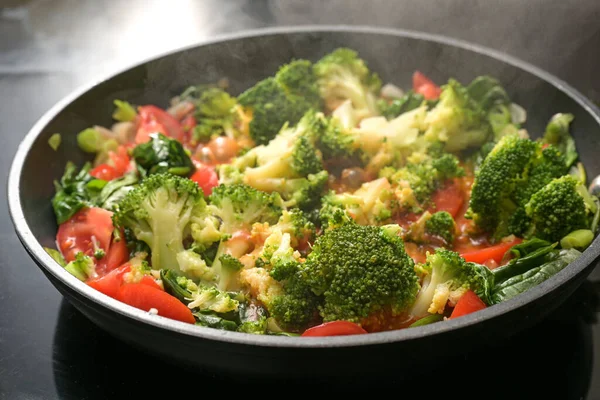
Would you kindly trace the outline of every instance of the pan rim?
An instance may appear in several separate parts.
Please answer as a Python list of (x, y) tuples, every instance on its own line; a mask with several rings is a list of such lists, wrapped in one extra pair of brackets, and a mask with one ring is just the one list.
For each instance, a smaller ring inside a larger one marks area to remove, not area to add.
[(31, 128), (19, 145), (10, 168), (7, 187), (9, 213), (18, 237), (27, 251), (37, 264), (80, 296), (108, 310), (153, 327), (200, 339), (221, 341), (233, 344), (270, 347), (307, 348), (354, 347), (416, 340), (466, 328), (495, 318), (531, 303), (563, 285), (596, 262), (600, 256), (600, 235), (579, 258), (557, 274), (521, 295), (482, 311), (440, 324), (435, 324), (407, 329), (350, 336), (324, 337), (290, 337), (254, 335), (245, 333), (225, 331), (183, 323), (148, 313), (117, 301), (93, 289), (67, 272), (47, 254), (33, 234), (26, 221), (20, 200), (20, 179), (23, 167), (32, 145), (48, 123), (68, 105), (99, 84), (131, 69), (173, 54), (204, 46), (253, 37), (289, 34), (311, 34), (341, 32), (394, 36), (433, 42), (462, 49), (489, 57), (527, 72), (545, 81), (570, 97), (584, 109), (600, 126), (600, 109), (573, 87), (555, 76), (527, 62), (502, 52), (463, 40), (418, 31), (362, 25), (298, 25), (261, 28), (220, 35), (188, 45), (176, 48), (142, 59), (90, 81), (61, 99), (44, 114)]

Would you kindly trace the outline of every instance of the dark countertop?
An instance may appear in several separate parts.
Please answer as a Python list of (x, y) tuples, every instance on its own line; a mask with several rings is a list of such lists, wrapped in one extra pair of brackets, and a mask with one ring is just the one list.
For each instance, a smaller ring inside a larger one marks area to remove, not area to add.
[[(418, 2), (389, 0), (304, 2), (298, 1), (199, 1), (91, 0), (5, 1), (0, 1), (0, 147), (5, 155), (0, 158), (0, 170), (5, 177), (18, 143), (35, 121), (61, 97), (93, 78), (160, 52), (211, 38), (217, 34), (268, 26), (310, 24), (353, 24), (385, 26), (428, 31), (480, 43), (530, 61), (574, 85), (594, 101), (600, 101), (600, 80), (596, 75), (600, 68), (600, 2), (593, 0), (552, 2), (541, 0), (470, 1), (460, 0)], [(202, 376), (163, 362), (130, 348), (102, 332), (65, 301), (24, 251), (14, 232), (2, 191), (0, 215), (0, 399), (110, 399), (119, 394), (146, 396), (167, 393), (173, 398), (200, 397), (209, 389), (217, 389), (225, 396), (257, 391), (264, 396), (284, 396), (290, 390), (275, 392), (268, 382), (224, 381), (218, 377)], [(465, 356), (448, 365), (440, 365), (409, 380), (373, 385), (370, 390), (391, 386), (403, 394), (451, 396), (461, 392), (462, 397), (600, 399), (600, 327), (596, 321), (600, 273), (597, 269), (568, 302), (537, 326), (502, 343), (493, 343), (486, 350)], [(328, 388), (307, 384), (293, 387), (292, 392), (315, 394)]]

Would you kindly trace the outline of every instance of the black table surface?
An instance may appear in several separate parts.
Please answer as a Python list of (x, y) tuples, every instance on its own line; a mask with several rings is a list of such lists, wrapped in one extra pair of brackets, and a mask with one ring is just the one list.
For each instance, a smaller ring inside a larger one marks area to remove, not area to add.
[[(160, 52), (213, 38), (217, 34), (271, 26), (315, 24), (374, 25), (426, 31), (463, 39), (498, 49), (531, 62), (569, 82), (594, 101), (600, 101), (600, 3), (596, 0), (564, 1), (523, 0), (487, 1), (448, 0), (444, 1), (246, 1), (56, 0), (40, 1), (0, 0), (0, 150), (0, 171), (5, 177), (18, 144), (33, 123), (61, 97), (93, 78)], [(325, 384), (268, 382), (247, 382), (241, 377), (235, 380), (197, 374), (128, 347), (100, 330), (62, 298), (24, 251), (12, 228), (3, 191), (0, 206), (0, 399), (108, 399), (122, 395), (139, 397), (200, 398), (209, 391), (228, 397), (251, 395), (274, 397), (328, 392), (353, 394), (357, 391), (352, 383), (340, 388)], [(533, 328), (506, 340), (425, 371), (416, 371), (413, 376), (368, 385), (370, 394), (390, 389), (398, 396), (486, 398), (600, 399), (600, 326), (597, 322), (600, 271), (596, 270), (578, 291), (559, 309)]]

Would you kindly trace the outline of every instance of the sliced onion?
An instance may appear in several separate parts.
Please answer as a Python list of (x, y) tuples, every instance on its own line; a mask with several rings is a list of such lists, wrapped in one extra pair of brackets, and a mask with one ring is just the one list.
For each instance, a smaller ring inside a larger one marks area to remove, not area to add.
[(515, 103), (511, 103), (509, 109), (510, 109), (511, 117), (511, 122), (514, 124), (521, 124), (525, 122), (527, 117), (526, 111), (524, 108), (519, 105)]
[(381, 91), (381, 95), (385, 97), (392, 98), (400, 98), (404, 96), (404, 91), (397, 86), (393, 84), (389, 83), (387, 83), (382, 87)]

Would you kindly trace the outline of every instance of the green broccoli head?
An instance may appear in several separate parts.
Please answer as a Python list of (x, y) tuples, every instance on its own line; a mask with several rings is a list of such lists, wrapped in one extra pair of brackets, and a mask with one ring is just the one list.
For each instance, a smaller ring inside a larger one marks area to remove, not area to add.
[(425, 232), (430, 235), (438, 237), (444, 240), (445, 244), (452, 244), (454, 240), (456, 232), (456, 225), (454, 220), (451, 214), (445, 211), (441, 211), (433, 214), (431, 216), (425, 223)]
[(507, 135), (500, 139), (481, 164), (476, 174), (472, 189), (469, 213), (474, 219), (475, 223), (483, 230), (491, 233), (497, 238), (511, 234), (522, 235), (528, 230), (529, 222), (523, 208), (532, 195), (553, 179), (561, 176), (567, 172), (562, 156), (551, 146), (545, 149), (539, 143), (513, 135)]
[(311, 109), (317, 110), (321, 108), (320, 100), (316, 95), (316, 79), (313, 74), (308, 61), (302, 60), (296, 60), (281, 67), (274, 76), (264, 79), (238, 96), (238, 102), (252, 113), (252, 119), (250, 123), (250, 135), (256, 144), (265, 144), (275, 137), (285, 124), (295, 125), (306, 112)]
[(421, 269), (426, 273), (411, 311), (412, 316), (420, 318), (429, 314), (443, 314), (448, 301), (455, 303), (468, 289), (472, 290), (488, 304), (490, 304), (489, 298), (493, 281), (492, 273), (487, 267), (478, 264), (467, 262), (456, 252), (440, 248), (434, 253), (428, 255), (426, 264)]
[(404, 245), (398, 234), (400, 227), (396, 225), (380, 227), (347, 223), (337, 228), (326, 231), (322, 236), (318, 237), (306, 261), (301, 267), (300, 272), (303, 279), (317, 296), (323, 296), (324, 304), (319, 308), (324, 321), (347, 320), (359, 323), (370, 315), (389, 309), (394, 314), (404, 312), (413, 302), (419, 288), (413, 262), (404, 249)]
[(318, 110), (322, 109), (322, 102), (312, 64), (310, 61), (301, 59), (292, 61), (280, 67), (275, 76), (276, 81), (280, 84), (289, 96), (293, 96), (295, 100), (303, 103), (302, 111), (311, 109)]
[(579, 158), (574, 139), (572, 137), (569, 131), (570, 125), (574, 118), (573, 114), (565, 113), (559, 113), (552, 116), (546, 127), (543, 139), (543, 143), (550, 144), (556, 147), (563, 156), (566, 167), (570, 167)]
[(314, 71), (316, 75), (321, 96), (329, 108), (333, 109), (345, 100), (350, 100), (354, 109), (363, 117), (370, 116), (378, 114), (377, 95), (381, 87), (381, 80), (377, 74), (369, 70), (366, 62), (358, 56), (356, 51), (346, 48), (338, 48), (320, 59), (314, 66)]
[(399, 116), (404, 113), (415, 109), (421, 106), (425, 101), (424, 97), (421, 93), (416, 93), (410, 89), (403, 97), (395, 99), (389, 103), (380, 103), (381, 114), (389, 120), (393, 119)]
[(145, 177), (152, 174), (165, 173), (188, 177), (195, 171), (194, 165), (182, 145), (178, 140), (172, 139), (160, 133), (151, 133), (149, 141), (138, 145), (134, 148), (132, 154), (141, 176)]
[(393, 192), (392, 187), (387, 178), (384, 177), (362, 184), (360, 188), (353, 192), (337, 193), (331, 191), (322, 199), (321, 214), (322, 225), (327, 228), (330, 224), (337, 225), (340, 219), (344, 219), (343, 215), (339, 213), (336, 209), (341, 211), (354, 221), (362, 225), (383, 225), (389, 223), (393, 215), (396, 213), (398, 204)]
[(553, 180), (533, 195), (525, 207), (526, 214), (531, 219), (533, 230), (532, 235), (553, 242), (558, 241), (572, 232), (581, 229), (589, 229), (592, 218), (598, 207), (584, 185), (571, 175), (566, 175), (557, 179)]
[[(421, 205), (429, 201), (432, 193), (441, 187), (450, 179), (464, 176), (464, 169), (460, 166), (458, 158), (451, 154), (446, 153), (438, 158), (433, 158), (429, 157), (418, 163), (410, 163), (394, 172), (389, 175), (389, 180), (396, 186), (409, 188), (411, 192), (418, 204), (413, 206)], [(379, 173), (385, 175), (389, 173), (386, 168)], [(410, 201), (406, 201), (407, 205), (412, 205)]]
[(232, 136), (239, 136), (235, 127), (238, 117), (235, 111), (238, 101), (223, 89), (215, 86), (207, 85), (199, 85), (187, 88), (179, 97), (194, 104), (195, 108), (194, 116), (196, 120), (196, 125), (192, 130), (191, 144), (209, 141), (212, 137), (224, 135)]
[(282, 282), (283, 292), (272, 299), (269, 306), (269, 313), (276, 321), (279, 326), (291, 332), (301, 332), (311, 325), (318, 321), (319, 317), (318, 309), (322, 302), (321, 298), (315, 295), (300, 275), (298, 268), (293, 272), (291, 266)]
[(291, 243), (292, 247), (297, 248), (300, 244), (307, 243), (312, 243), (316, 235), (316, 226), (310, 219), (309, 221), (307, 214), (297, 207), (292, 209), (283, 211), (281, 216), (275, 227), (285, 233), (289, 233), (291, 237)]
[(201, 216), (207, 207), (202, 191), (194, 181), (170, 174), (154, 174), (145, 179), (125, 196), (115, 207), (113, 222), (116, 227), (130, 230), (136, 239), (147, 244), (151, 252), (151, 264), (154, 269), (171, 268), (178, 269), (177, 254), (185, 250), (184, 243), (191, 231), (190, 225), (193, 217)]
[(286, 207), (291, 208), (297, 207), (306, 211), (319, 206), (322, 194), (323, 194), (327, 186), (329, 175), (327, 171), (323, 170), (315, 174), (310, 174), (305, 178), (301, 178), (286, 180), (281, 191), (282, 197), (284, 197)]
[(306, 136), (299, 137), (294, 145), (291, 156), (291, 167), (295, 174), (302, 176), (307, 176), (310, 174), (315, 174), (322, 170), (323, 170), (323, 162), (321, 156), (315, 147)]
[(276, 193), (266, 193), (244, 184), (236, 184), (226, 185), (222, 184), (214, 188), (209, 198), (209, 212), (220, 220), (220, 226), (218, 230), (228, 234), (232, 234), (242, 229), (249, 230), (253, 223), (258, 222), (263, 222), (276, 223), (279, 219), (282, 209), (281, 197)]

